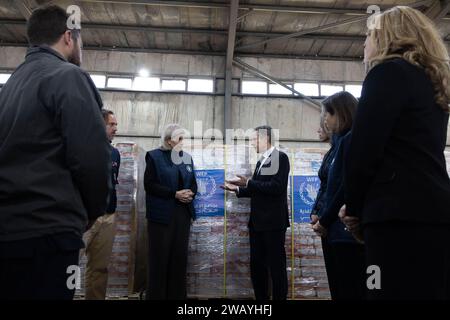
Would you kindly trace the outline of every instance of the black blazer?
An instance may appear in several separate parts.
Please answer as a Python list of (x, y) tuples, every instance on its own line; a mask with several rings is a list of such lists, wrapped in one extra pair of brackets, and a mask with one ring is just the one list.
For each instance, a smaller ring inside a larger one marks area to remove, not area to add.
[(334, 158), (334, 156), (336, 149), (334, 144), (332, 144), (330, 150), (326, 153), (324, 157), (320, 168), (318, 172), (318, 176), (320, 180), (320, 187), (318, 191), (317, 196), (313, 205), (310, 216), (315, 215), (322, 217), (322, 211), (325, 205), (325, 196), (327, 191), (328, 177), (329, 170), (331, 162)]
[(347, 156), (345, 176), (347, 214), (362, 217), (362, 223), (398, 221), (437, 223), (450, 223), (450, 181), (446, 168), (444, 153), (447, 137), (448, 115), (435, 102), (433, 85), (423, 69), (415, 66), (402, 59), (392, 59), (373, 68), (368, 74), (364, 82), (362, 93), (355, 119)]
[(269, 157), (262, 167), (261, 171), (257, 174), (258, 165), (252, 178), (249, 182), (247, 188), (241, 188), (237, 194), (238, 197), (251, 197), (251, 214), (249, 223), (249, 227), (257, 231), (262, 231), (285, 230), (289, 225), (289, 213), (287, 201), (287, 191), (290, 168), (290, 164), (288, 156), (279, 150), (275, 149)]
[(322, 207), (319, 223), (327, 229), (327, 237), (324, 239), (330, 243), (356, 243), (356, 241), (349, 231), (347, 231), (345, 226), (341, 221), (338, 216), (340, 209), (345, 203), (344, 172), (344, 158), (345, 152), (348, 146), (348, 143), (351, 138), (351, 132), (346, 131), (339, 134), (333, 135), (333, 144), (335, 147), (335, 151), (330, 162), (328, 173), (328, 177), (326, 191), (323, 208)]

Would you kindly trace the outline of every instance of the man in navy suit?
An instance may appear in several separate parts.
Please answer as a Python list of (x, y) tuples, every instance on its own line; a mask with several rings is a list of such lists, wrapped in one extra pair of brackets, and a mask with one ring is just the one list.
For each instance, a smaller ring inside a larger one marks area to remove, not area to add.
[(272, 300), (283, 300), (287, 299), (288, 285), (286, 266), (285, 237), (286, 230), (289, 226), (289, 214), (287, 200), (287, 190), (290, 168), (289, 158), (286, 154), (276, 149), (272, 144), (272, 128), (268, 126), (261, 126), (256, 128), (252, 142), (256, 147), (257, 153), (262, 155), (251, 178), (239, 176), (239, 180), (228, 181), (223, 188), (236, 193), (237, 197), (251, 197), (251, 213), (249, 222), (250, 244), (250, 259), (251, 277), (256, 299), (261, 301), (270, 299), (269, 284), (269, 271), (272, 284)]

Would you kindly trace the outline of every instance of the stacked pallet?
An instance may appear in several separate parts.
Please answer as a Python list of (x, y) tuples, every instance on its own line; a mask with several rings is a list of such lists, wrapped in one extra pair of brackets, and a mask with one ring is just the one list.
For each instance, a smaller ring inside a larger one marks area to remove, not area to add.
[[(253, 299), (253, 292), (250, 277), (249, 262), (250, 250), (249, 246), (248, 223), (250, 212), (250, 199), (239, 199), (232, 193), (226, 193), (226, 215), (222, 217), (213, 217), (201, 218), (193, 224), (191, 235), (188, 276), (189, 295), (193, 298), (213, 298), (224, 297), (238, 299)], [(308, 218), (302, 217), (296, 221), (294, 216), (291, 220), (292, 227), (286, 231), (286, 246), (287, 266), (289, 285), (289, 298), (328, 298), (329, 294), (320, 239), (313, 233), (309, 224), (309, 211)], [(248, 176), (252, 174), (257, 160), (248, 147), (227, 147), (226, 152), (222, 146), (216, 146), (216, 155), (224, 155), (223, 169), (228, 180), (239, 174)], [(292, 164), (296, 163), (295, 174), (302, 174), (306, 176), (316, 176), (325, 150), (307, 149), (309, 150), (283, 150), (292, 157)], [(215, 168), (221, 165), (220, 160), (210, 159), (205, 155), (200, 159), (201, 151), (197, 155), (194, 150), (193, 154), (197, 169), (212, 168), (208, 163), (213, 162)], [(289, 186), (289, 208), (293, 205), (291, 190), (292, 177)]]
[(326, 274), (320, 237), (316, 236), (309, 223), (310, 219), (309, 216), (318, 190), (319, 184), (317, 174), (325, 154), (327, 150), (321, 149), (300, 149), (292, 151), (292, 161), (293, 189), (291, 194), (294, 198), (294, 248), (294, 298), (306, 298), (310, 299), (317, 298), (321, 299), (330, 297), (327, 278)]
[[(223, 195), (218, 182), (214, 181), (214, 185), (208, 180), (209, 176), (203, 177), (197, 176), (198, 192), (195, 205), (197, 210), (198, 219), (192, 225), (190, 237), (188, 262), (187, 279), (188, 296), (192, 298), (219, 298), (223, 296), (224, 274), (224, 254), (225, 250), (224, 245), (224, 212), (222, 203), (222, 209), (212, 214), (206, 214), (206, 207), (209, 203), (208, 198), (211, 193)], [(223, 170), (224, 164), (224, 148), (221, 146), (209, 146), (197, 145), (189, 147), (187, 151), (192, 155), (196, 172), (202, 171), (203, 173)]]

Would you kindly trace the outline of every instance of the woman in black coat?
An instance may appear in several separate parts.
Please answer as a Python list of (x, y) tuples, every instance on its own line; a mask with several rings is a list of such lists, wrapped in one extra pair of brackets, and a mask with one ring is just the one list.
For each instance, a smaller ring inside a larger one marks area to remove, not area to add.
[(330, 290), (333, 300), (356, 300), (365, 298), (365, 282), (364, 277), (365, 273), (364, 250), (363, 246), (354, 239), (339, 218), (339, 211), (344, 203), (344, 154), (345, 146), (350, 136), (350, 130), (358, 102), (349, 92), (340, 92), (329, 97), (322, 102), (325, 109), (325, 123), (332, 135), (333, 146), (331, 156), (325, 160), (328, 167), (328, 171), (325, 194), (319, 220), (313, 226), (313, 230), (322, 237), (325, 261)]
[(431, 20), (417, 10), (407, 7), (396, 7), (379, 15), (376, 22), (379, 28), (369, 31), (365, 46), (365, 61), (369, 71), (365, 80), (347, 155), (346, 172), (346, 208), (342, 209), (341, 215), (348, 228), (365, 242), (367, 263), (372, 269), (369, 294), (369, 299), (449, 299), (450, 269), (450, 180), (446, 169), (444, 150), (446, 146), (450, 95), (450, 69), (447, 49)]
[(190, 155), (182, 151), (184, 132), (179, 125), (173, 124), (166, 127), (162, 135), (162, 146), (147, 153), (146, 158), (146, 169), (144, 179), (144, 184), (146, 195), (149, 247), (148, 282), (146, 299), (151, 300), (181, 300), (186, 299), (186, 275), (189, 237), (191, 223), (196, 217), (193, 201), (197, 192), (197, 186), (192, 159)]
[[(335, 150), (335, 146), (332, 142), (331, 135), (325, 125), (325, 111), (323, 111), (320, 120), (320, 126), (318, 132), (319, 138), (321, 142), (326, 142), (330, 143), (330, 148), (324, 157), (320, 168), (318, 172), (318, 176), (320, 181), (320, 187), (317, 196), (313, 205), (310, 217), (311, 217), (311, 225), (314, 226), (319, 220), (322, 215), (322, 210), (324, 206), (327, 187), (329, 167), (334, 157)], [(336, 280), (333, 276), (330, 266), (332, 265), (331, 261), (331, 257), (329, 249), (329, 244), (326, 237), (322, 237), (322, 250), (324, 258), (331, 298), (336, 300), (335, 287)]]
[(321, 142), (330, 144), (330, 148), (324, 156), (321, 166), (318, 172), (318, 176), (320, 181), (320, 187), (316, 198), (312, 208), (311, 215), (310, 213), (311, 223), (313, 225), (317, 222), (321, 215), (321, 209), (322, 209), (326, 191), (326, 184), (328, 175), (328, 171), (334, 149), (332, 142), (331, 135), (325, 125), (325, 112), (323, 111), (321, 115), (319, 128), (317, 132)]

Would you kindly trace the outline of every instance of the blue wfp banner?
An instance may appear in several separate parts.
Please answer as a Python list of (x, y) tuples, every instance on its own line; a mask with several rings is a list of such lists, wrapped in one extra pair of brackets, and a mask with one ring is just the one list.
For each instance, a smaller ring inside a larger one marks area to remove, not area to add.
[(310, 215), (311, 211), (319, 190), (320, 186), (320, 179), (316, 176), (294, 176), (293, 197), (294, 217), (294, 221), (297, 223), (310, 222)]
[(197, 215), (198, 218), (207, 217), (224, 216), (224, 190), (219, 187), (224, 184), (225, 170), (196, 170), (195, 172), (197, 180), (198, 190), (194, 204)]

